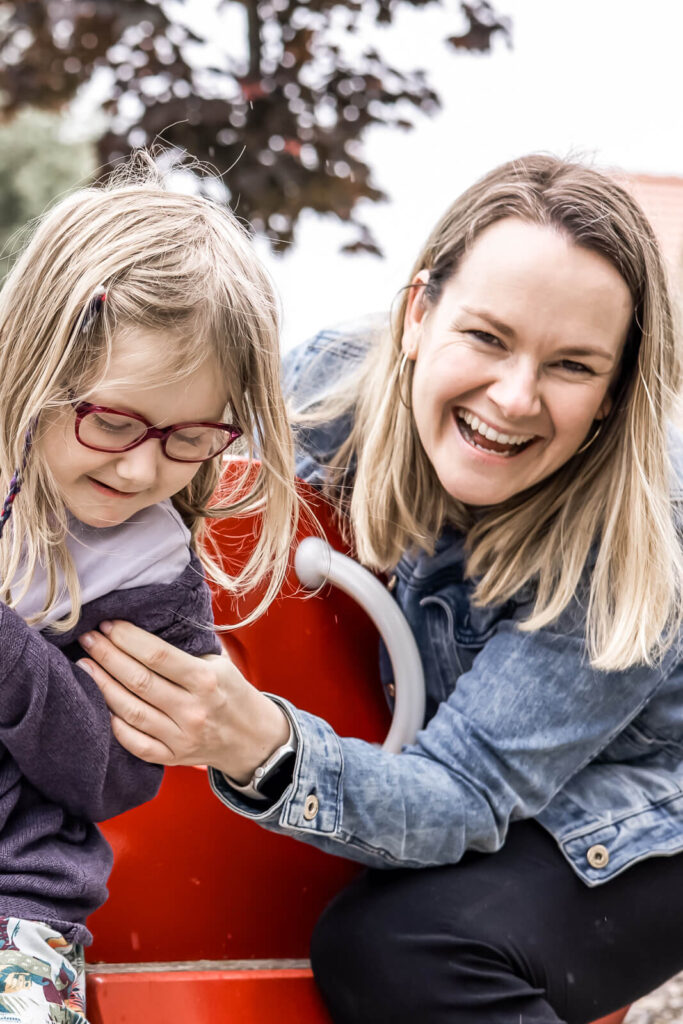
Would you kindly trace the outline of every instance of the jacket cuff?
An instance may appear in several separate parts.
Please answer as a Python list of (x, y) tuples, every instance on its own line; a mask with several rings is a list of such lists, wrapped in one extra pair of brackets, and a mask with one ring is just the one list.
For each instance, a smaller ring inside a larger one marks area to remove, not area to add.
[(209, 778), (212, 789), (218, 798), (231, 809), (258, 822), (276, 824), (288, 832), (330, 834), (337, 830), (341, 809), (341, 781), (343, 761), (339, 740), (329, 724), (313, 715), (298, 709), (279, 696), (265, 694), (281, 707), (290, 723), (299, 744), (291, 782), (277, 800), (268, 802), (244, 799), (229, 783), (223, 773), (213, 768), (209, 768)]

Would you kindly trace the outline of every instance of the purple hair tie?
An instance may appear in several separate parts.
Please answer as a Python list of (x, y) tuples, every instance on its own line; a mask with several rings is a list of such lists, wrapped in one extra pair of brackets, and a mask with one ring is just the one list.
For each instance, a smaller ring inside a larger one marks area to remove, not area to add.
[(10, 516), (12, 511), (12, 506), (16, 496), (20, 491), (23, 481), (23, 472), (25, 468), (32, 443), (33, 437), (33, 432), (36, 420), (34, 418), (26, 432), (21, 464), (15, 471), (10, 482), (10, 489), (3, 503), (2, 510), (0, 514), (0, 537), (1, 537), (6, 523)]

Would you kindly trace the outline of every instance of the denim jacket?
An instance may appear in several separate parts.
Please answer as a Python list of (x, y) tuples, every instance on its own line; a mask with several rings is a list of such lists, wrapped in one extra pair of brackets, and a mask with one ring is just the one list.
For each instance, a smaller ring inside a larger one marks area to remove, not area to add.
[[(478, 608), (471, 602), (473, 583), (464, 576), (463, 536), (446, 529), (431, 556), (421, 552), (404, 555), (396, 568), (395, 596), (412, 627), (423, 659), (427, 691), (427, 718), (414, 743), (397, 756), (359, 739), (340, 738), (325, 721), (282, 701), (300, 741), (292, 784), (274, 804), (256, 808), (242, 799), (216, 771), (212, 774), (213, 789), (226, 804), (266, 827), (374, 867), (418, 867), (457, 862), (466, 850), (494, 851), (503, 845), (510, 822), (533, 817), (553, 836), (575, 872), (589, 886), (601, 884), (643, 858), (683, 851), (683, 670), (678, 649), (672, 648), (658, 665), (608, 672), (591, 669), (585, 650), (583, 617), (578, 602), (550, 626), (527, 634), (516, 627), (529, 611), (529, 591), (495, 607)], [(285, 385), (298, 408), (316, 400), (330, 384), (359, 364), (376, 324), (322, 333), (289, 355), (285, 367)], [(342, 441), (349, 424), (337, 421), (299, 435), (298, 473), (312, 484), (321, 484), (326, 460)], [(680, 468), (675, 474), (673, 501), (683, 499)]]

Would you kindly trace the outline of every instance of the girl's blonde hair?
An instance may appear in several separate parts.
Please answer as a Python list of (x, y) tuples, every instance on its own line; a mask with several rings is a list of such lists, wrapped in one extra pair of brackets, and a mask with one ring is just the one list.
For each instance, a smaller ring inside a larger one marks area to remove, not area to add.
[[(620, 669), (659, 658), (674, 641), (681, 623), (682, 557), (672, 513), (667, 431), (680, 381), (680, 364), (664, 267), (652, 229), (634, 199), (613, 180), (588, 167), (542, 155), (530, 155), (493, 170), (456, 200), (434, 229), (413, 267), (411, 281), (421, 269), (430, 271), (424, 301), (432, 308), (481, 231), (508, 216), (554, 228), (578, 245), (602, 255), (622, 275), (633, 297), (634, 313), (613, 395), (613, 406), (595, 442), (538, 485), (478, 515), (446, 495), (420, 443), (406, 398), (410, 391), (414, 363), (408, 362), (401, 380), (402, 335), (409, 290), (404, 291), (390, 330), (383, 332), (357, 374), (302, 420), (321, 421), (354, 410), (353, 429), (330, 465), (330, 493), (346, 504), (359, 557), (370, 566), (383, 571), (395, 565), (405, 551), (417, 545), (429, 552), (447, 521), (466, 533), (469, 553), (467, 573), (478, 579), (474, 598), (483, 605), (509, 600), (526, 582), (535, 584), (535, 605), (521, 628), (530, 631), (551, 624), (574, 598), (586, 603), (588, 653), (594, 668)], [(349, 465), (357, 466), (352, 491), (342, 487)], [(587, 564), (592, 568), (584, 589)]]
[[(25, 434), (46, 410), (58, 408), (95, 389), (106, 374), (116, 335), (129, 330), (162, 331), (168, 346), (158, 380), (181, 379), (211, 358), (225, 381), (231, 404), (224, 418), (240, 425), (249, 461), (224, 502), (209, 504), (223, 468), (220, 458), (200, 465), (194, 479), (172, 499), (188, 527), (210, 579), (236, 593), (265, 581), (264, 597), (250, 618), (262, 611), (281, 585), (299, 507), (293, 481), (293, 448), (279, 381), (278, 309), (272, 285), (255, 254), (247, 234), (227, 208), (202, 197), (169, 192), (149, 155), (139, 154), (105, 183), (77, 191), (57, 204), (40, 223), (0, 291), (0, 475), (5, 494), (14, 468), (20, 464)], [(77, 624), (81, 589), (66, 545), (68, 514), (40, 453), (40, 444), (33, 446), (26, 465), (23, 486), (0, 546), (0, 597), (11, 605), (20, 599), (39, 564), (47, 571), (47, 601), (38, 621), (46, 618), (59, 597), (61, 569), (71, 602), (71, 614), (57, 625), (63, 631)], [(259, 512), (261, 529), (243, 568), (232, 577), (219, 566), (206, 533), (206, 520)], [(105, 285), (107, 298), (91, 329), (80, 330), (90, 299), (98, 286)], [(261, 463), (254, 477), (250, 461), (256, 452)]]

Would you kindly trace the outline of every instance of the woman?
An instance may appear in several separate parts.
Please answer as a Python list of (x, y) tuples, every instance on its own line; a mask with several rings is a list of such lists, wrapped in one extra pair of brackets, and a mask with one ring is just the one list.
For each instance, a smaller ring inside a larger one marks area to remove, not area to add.
[[(414, 744), (395, 757), (359, 740), (339, 738), (322, 720), (257, 692), (224, 659), (200, 663), (121, 623), (84, 638), (121, 742), (141, 758), (167, 763), (209, 763), (217, 795), (230, 807), (266, 826), (367, 864), (372, 869), (329, 907), (314, 936), (311, 960), (335, 1022), (583, 1022), (636, 999), (682, 966), (683, 852), (683, 675), (679, 655), (682, 561), (674, 519), (681, 488), (670, 468), (667, 427), (680, 377), (670, 304), (657, 245), (641, 211), (621, 188), (587, 167), (534, 155), (496, 169), (459, 198), (436, 227), (417, 261), (392, 329), (324, 333), (292, 357), (285, 377), (299, 411), (298, 473), (333, 495), (350, 528), (361, 562), (394, 573), (395, 593), (420, 645), (428, 688), (427, 723)], [(255, 768), (266, 766), (265, 792)]]

